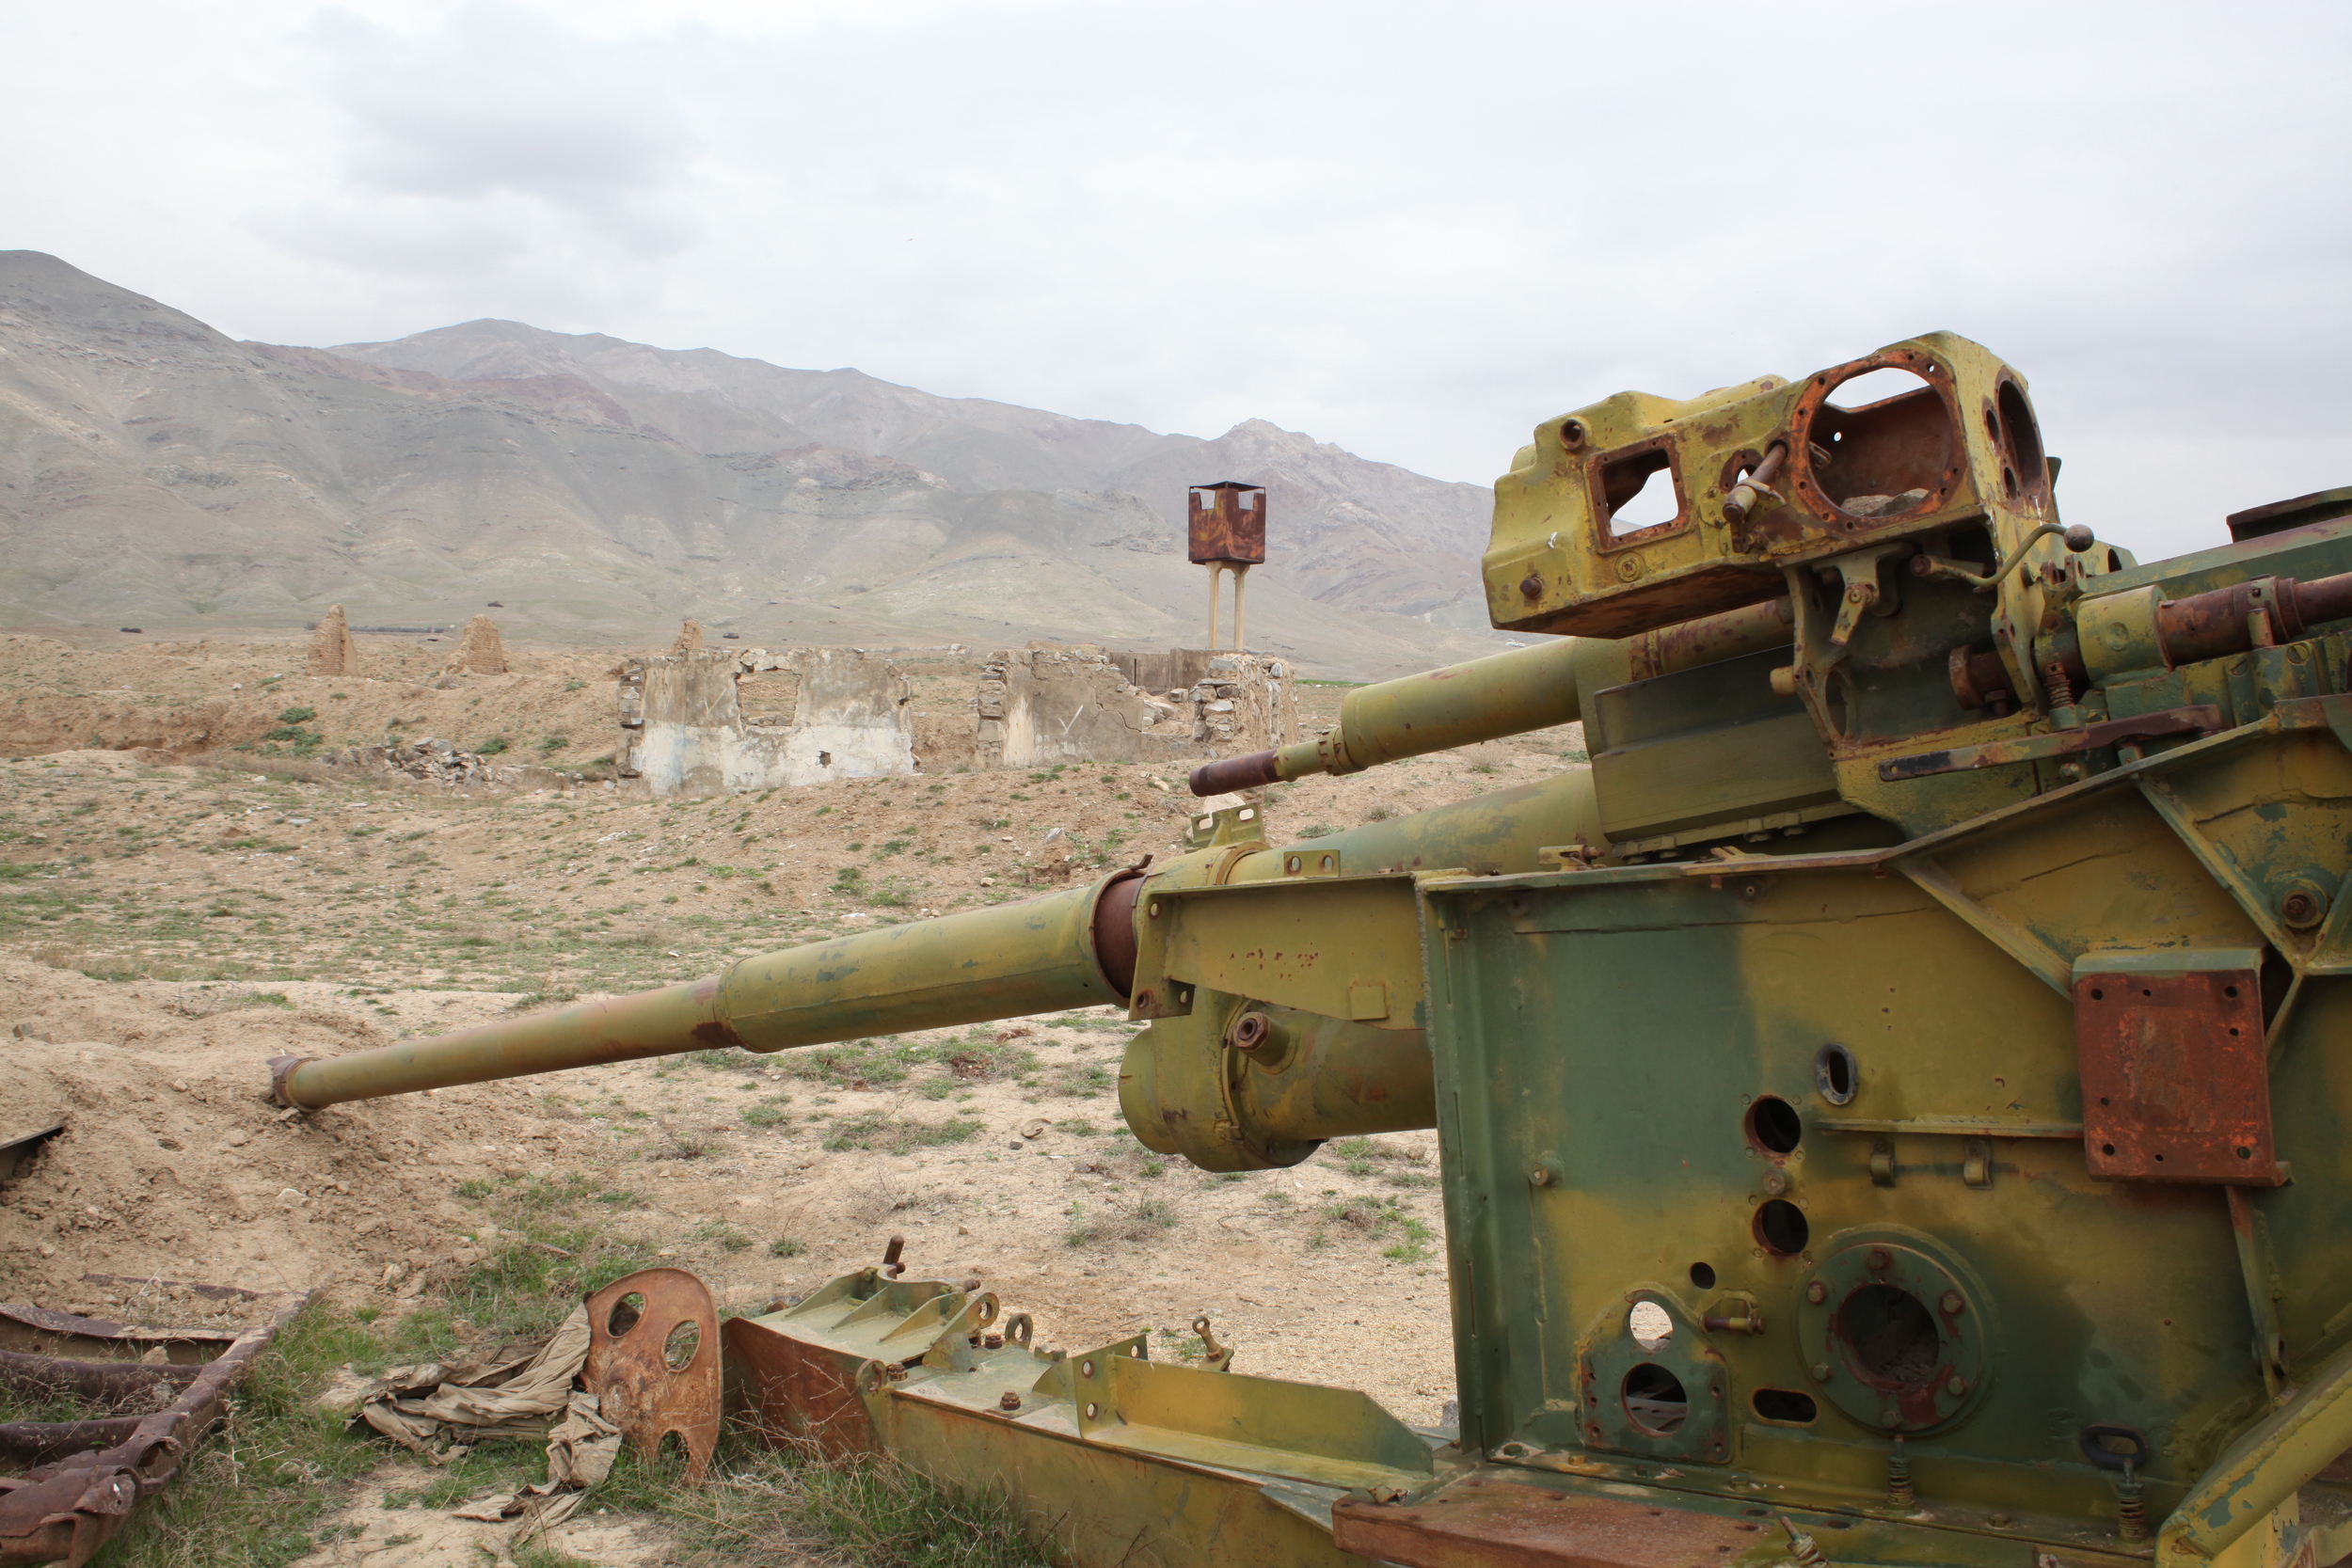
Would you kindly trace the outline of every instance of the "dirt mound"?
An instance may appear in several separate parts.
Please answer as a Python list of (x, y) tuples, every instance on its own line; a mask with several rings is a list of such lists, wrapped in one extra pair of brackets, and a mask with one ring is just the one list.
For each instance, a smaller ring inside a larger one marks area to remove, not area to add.
[(542, 1117), (530, 1088), (496, 1084), (291, 1116), (265, 1101), (267, 1058), (282, 1053), (325, 1056), (388, 1043), (390, 1037), (370, 1021), (328, 1007), (280, 1007), (274, 999), (158, 983), (116, 987), (13, 958), (1, 958), (0, 1136), (12, 1138), (61, 1119), (67, 1130), (8, 1185), (0, 1221), (0, 1294), (103, 1317), (134, 1291), (85, 1280), (86, 1274), (283, 1289), (325, 1285), (346, 1298), (380, 1286), (394, 1262), (405, 1277), (441, 1261), (470, 1262), (466, 1237), (479, 1223), (452, 1196), (463, 1174), (537, 1168), (579, 1154), (580, 1131)]

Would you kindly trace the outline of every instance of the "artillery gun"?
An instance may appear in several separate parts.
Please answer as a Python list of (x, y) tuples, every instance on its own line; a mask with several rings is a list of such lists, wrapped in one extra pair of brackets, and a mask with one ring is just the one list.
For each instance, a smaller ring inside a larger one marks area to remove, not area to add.
[[(1283, 1167), (1337, 1135), (1434, 1126), (1440, 1135), (1459, 1428), (1412, 1429), (1354, 1392), (1151, 1362), (1141, 1337), (1057, 1359), (978, 1290), (865, 1270), (724, 1332), (731, 1397), (834, 1450), (882, 1449), (954, 1485), (1005, 1490), (1078, 1563), (1710, 1564), (2327, 1564), (2352, 1551), (2352, 490), (2238, 514), (2231, 544), (2152, 564), (2061, 523), (2025, 379), (1973, 342), (1938, 333), (1790, 382), (1772, 376), (1680, 402), (1629, 392), (1543, 423), (1501, 481), (1484, 577), (1493, 623), (1544, 641), (1355, 692), (1320, 738), (1199, 770), (1205, 796), (1582, 720), (1591, 768), (1328, 836), (1279, 843), (1253, 802), (1202, 815), (1183, 857), (1057, 895), (755, 958), (693, 985), (340, 1058), (275, 1064), (277, 1097), (297, 1107), (722, 1044), (756, 1051), (1112, 1002), (1140, 1022), (1119, 1087), (1138, 1139), (1214, 1171)], [(1636, 527), (1629, 501), (1652, 484), (1672, 511)], [(1909, 389), (1864, 401), (1851, 384), (1891, 370)]]

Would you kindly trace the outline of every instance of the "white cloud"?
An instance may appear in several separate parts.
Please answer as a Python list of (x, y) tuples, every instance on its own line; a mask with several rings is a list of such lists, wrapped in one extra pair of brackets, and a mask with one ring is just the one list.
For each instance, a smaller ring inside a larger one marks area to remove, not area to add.
[(482, 315), (870, 372), (936, 389), (1211, 435), (1250, 415), (1450, 478), (1489, 479), (1539, 419), (1629, 386), (1678, 395), (1771, 372), (1794, 374), (1931, 327), (1979, 338), (2030, 376), (2074, 515), (2154, 551), (2217, 538), (2217, 512), (2345, 479), (2345, 233), (2346, 113), (2332, 77), (2352, 22), (2337, 8), (2047, 8), (1747, 7), (1075, 5), (691, 7), (388, 4), (21, 8), (0, 72), (0, 122), (43, 153), (0, 169), (8, 243), (43, 248), (246, 335), (313, 343), (383, 337)]

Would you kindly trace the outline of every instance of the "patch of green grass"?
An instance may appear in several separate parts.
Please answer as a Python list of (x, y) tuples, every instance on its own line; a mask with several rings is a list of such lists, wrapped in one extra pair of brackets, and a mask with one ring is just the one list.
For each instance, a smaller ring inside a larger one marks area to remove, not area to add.
[(1178, 1212), (1174, 1204), (1165, 1197), (1146, 1196), (1089, 1217), (1079, 1201), (1072, 1204), (1073, 1224), (1065, 1233), (1064, 1243), (1073, 1249), (1119, 1242), (1146, 1242), (1156, 1238), (1178, 1225)]
[(479, 743), (474, 749), (477, 753), (483, 755), (497, 755), (505, 752), (510, 747), (511, 741), (505, 736), (494, 736)]
[(744, 1123), (755, 1128), (771, 1128), (785, 1125), (788, 1118), (784, 1107), (788, 1101), (788, 1097), (771, 1096), (751, 1105), (743, 1107), (739, 1114)]
[(1086, 1097), (1105, 1093), (1116, 1086), (1116, 1075), (1105, 1066), (1094, 1063), (1058, 1065), (1048, 1077), (1046, 1086), (1052, 1094), (1072, 1097)]
[(1347, 1227), (1373, 1240), (1392, 1236), (1397, 1239), (1381, 1252), (1383, 1256), (1396, 1261), (1411, 1263), (1427, 1259), (1436, 1234), (1431, 1227), (1406, 1209), (1400, 1197), (1334, 1198), (1325, 1205), (1320, 1217), (1328, 1224)]
[(294, 725), (306, 723), (316, 718), (316, 709), (306, 706), (291, 706), (282, 710), (278, 717), (280, 724)]
[(960, 1118), (942, 1123), (929, 1123), (893, 1117), (879, 1111), (868, 1111), (839, 1118), (834, 1125), (822, 1147), (832, 1151), (860, 1148), (902, 1155), (915, 1148), (967, 1142), (983, 1129), (982, 1121)]
[(781, 1259), (789, 1259), (800, 1255), (806, 1250), (805, 1243), (796, 1238), (779, 1237), (770, 1243), (767, 1249), (770, 1256)]
[(722, 1220), (706, 1220), (690, 1233), (690, 1241), (711, 1243), (729, 1253), (738, 1253), (749, 1250), (755, 1244), (752, 1237)]
[(345, 1435), (343, 1418), (314, 1408), (311, 1402), (342, 1362), (372, 1369), (384, 1364), (380, 1341), (363, 1324), (327, 1306), (312, 1306), (284, 1330), (256, 1362), (221, 1425), (185, 1461), (179, 1480), (142, 1508), (104, 1554), (110, 1568), (279, 1568), (314, 1549), (324, 1517), (338, 1508), (348, 1487), (382, 1462), (383, 1447)]

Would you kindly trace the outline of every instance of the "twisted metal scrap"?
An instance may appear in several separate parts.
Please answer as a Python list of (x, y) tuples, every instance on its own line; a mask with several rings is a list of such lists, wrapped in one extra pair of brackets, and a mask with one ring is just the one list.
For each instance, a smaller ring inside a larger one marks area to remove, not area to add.
[[(228, 1397), (263, 1349), (311, 1300), (315, 1291), (296, 1297), (265, 1323), (240, 1335), (222, 1354), (201, 1368), (180, 1398), (155, 1414), (136, 1419), (128, 1437), (112, 1447), (77, 1453), (0, 1481), (0, 1568), (60, 1561), (80, 1568), (124, 1525), (138, 1503), (169, 1484), (177, 1477), (180, 1459), (226, 1409)], [(75, 1427), (114, 1428), (116, 1422), (62, 1423)]]

